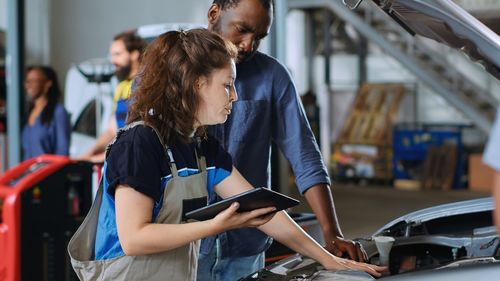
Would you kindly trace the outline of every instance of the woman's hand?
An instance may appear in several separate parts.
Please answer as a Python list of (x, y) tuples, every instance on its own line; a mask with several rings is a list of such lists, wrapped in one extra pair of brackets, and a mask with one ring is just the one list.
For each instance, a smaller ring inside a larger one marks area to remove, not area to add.
[(225, 210), (221, 212), (214, 218), (210, 222), (218, 233), (226, 231), (232, 229), (244, 227), (256, 227), (262, 225), (266, 223), (273, 218), (276, 213), (276, 207), (270, 207), (257, 209), (247, 212), (237, 212), (239, 206), (239, 202), (233, 202), (230, 207)]
[(354, 261), (336, 257), (332, 255), (330, 259), (323, 263), (322, 264), (326, 269), (331, 270), (349, 269), (358, 270), (364, 271), (376, 277), (380, 277), (385, 270), (387, 270), (387, 267), (383, 267), (375, 265), (359, 262)]

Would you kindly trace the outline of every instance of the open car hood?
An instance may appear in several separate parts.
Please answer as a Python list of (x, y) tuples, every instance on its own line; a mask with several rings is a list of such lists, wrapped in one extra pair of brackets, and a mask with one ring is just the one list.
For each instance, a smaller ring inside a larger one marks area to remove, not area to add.
[(452, 1), (450, 0), (372, 0), (380, 7), (408, 31), (412, 34), (417, 34), (437, 41), (445, 44), (453, 48), (461, 50), (473, 60), (478, 62), (483, 65), (488, 72), (498, 79), (500, 79), (500, 37), (482, 23)]
[[(390, 233), (394, 235), (394, 232), (404, 232), (400, 235), (409, 235), (407, 228), (417, 225), (428, 223), (432, 221), (439, 221), (442, 223), (445, 219), (454, 218), (459, 218), (463, 219), (463, 215), (478, 214), (492, 212), (494, 206), (492, 197), (488, 197), (484, 198), (476, 199), (452, 203), (444, 204), (441, 205), (423, 209), (404, 215), (388, 223), (373, 234), (375, 235), (386, 234)], [(473, 221), (478, 222), (478, 219)]]

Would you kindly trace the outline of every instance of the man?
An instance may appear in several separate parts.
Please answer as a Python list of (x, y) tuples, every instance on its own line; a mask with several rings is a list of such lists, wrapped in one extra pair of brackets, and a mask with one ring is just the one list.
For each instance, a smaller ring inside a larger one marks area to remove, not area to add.
[(107, 129), (102, 133), (92, 148), (88, 150), (85, 154), (79, 157), (80, 160), (84, 160), (96, 163), (100, 163), (104, 161), (104, 151), (107, 145), (114, 137), (119, 128), (124, 127), (127, 114), (127, 101), (130, 95), (132, 81), (138, 71), (140, 62), (141, 55), (147, 43), (132, 31), (128, 31), (119, 34), (114, 37), (109, 50), (111, 62), (115, 67), (115, 74), (120, 82), (115, 90), (114, 99), (114, 103), (115, 107), (113, 116), (110, 118)]
[(488, 165), (495, 170), (494, 176), (493, 177), (492, 192), (495, 204), (494, 216), (494, 220), (497, 230), (500, 235), (500, 108), (497, 112), (496, 120), (490, 133), (489, 140), (483, 157), (483, 161)]
[[(247, 180), (254, 186), (270, 186), (269, 175), (269, 160), (271, 139), (277, 144), (290, 163), (296, 177), (297, 186), (312, 208), (321, 226), (328, 250), (339, 257), (345, 254), (354, 260), (361, 261), (365, 259), (365, 254), (359, 243), (343, 239), (337, 220), (329, 185), (330, 180), (290, 75), (283, 66), (273, 58), (257, 51), (260, 41), (267, 36), (272, 22), (273, 10), (272, 0), (215, 0), (208, 11), (208, 29), (217, 33), (234, 43), (238, 49), (237, 74), (236, 87), (240, 100), (234, 103), (232, 113), (225, 124), (210, 128), (210, 133), (219, 140), (224, 148), (232, 155), (234, 164)], [(264, 252), (272, 241), (259, 230), (241, 229), (223, 233), (214, 238), (205, 239), (202, 243), (199, 262), (198, 280), (236, 280), (264, 267)]]

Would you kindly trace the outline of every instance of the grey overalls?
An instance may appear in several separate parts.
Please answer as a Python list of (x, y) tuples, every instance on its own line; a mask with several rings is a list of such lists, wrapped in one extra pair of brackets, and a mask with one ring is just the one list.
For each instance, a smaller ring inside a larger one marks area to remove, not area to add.
[[(197, 264), (200, 241), (194, 241), (186, 245), (163, 253), (141, 256), (125, 256), (104, 260), (94, 260), (94, 250), (99, 212), (102, 200), (103, 186), (102, 179), (97, 194), (93, 204), (84, 221), (69, 242), (68, 249), (73, 268), (81, 280), (162, 280), (175, 281), (196, 280)], [(197, 158), (199, 173), (191, 176), (183, 177), (178, 176), (176, 165), (169, 149), (164, 145), (169, 160), (172, 177), (168, 182), (164, 190), (162, 207), (154, 223), (173, 224), (185, 223), (182, 218), (183, 206), (183, 201), (207, 196), (207, 185), (206, 164), (204, 156)], [(135, 126), (145, 124), (142, 122), (136, 122), (125, 127), (122, 131), (127, 130)]]

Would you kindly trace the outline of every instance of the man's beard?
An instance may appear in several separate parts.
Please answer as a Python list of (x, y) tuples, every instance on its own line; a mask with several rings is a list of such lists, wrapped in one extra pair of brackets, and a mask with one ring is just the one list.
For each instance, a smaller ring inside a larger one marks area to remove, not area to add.
[(131, 64), (127, 64), (127, 65), (117, 68), (116, 67), (115, 74), (116, 76), (119, 81), (122, 81), (128, 79), (129, 76), (131, 71)]

